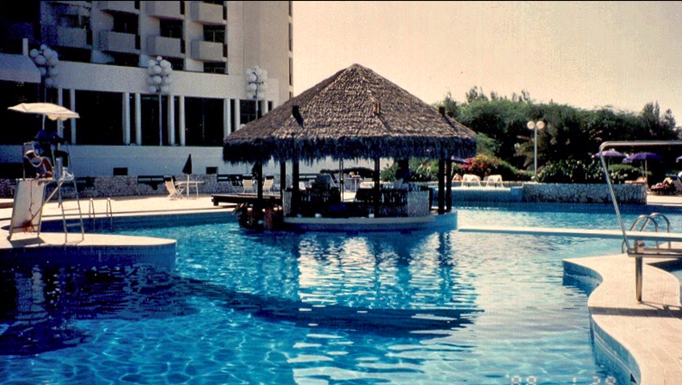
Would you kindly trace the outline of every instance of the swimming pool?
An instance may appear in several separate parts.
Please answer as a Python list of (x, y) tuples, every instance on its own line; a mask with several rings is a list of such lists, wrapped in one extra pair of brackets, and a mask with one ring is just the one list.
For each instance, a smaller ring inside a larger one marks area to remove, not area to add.
[[(0, 313), (0, 384), (17, 383), (94, 384), (124, 383), (266, 384), (559, 384), (627, 383), (620, 373), (594, 358), (584, 284), (564, 275), (561, 260), (567, 258), (620, 252), (620, 241), (582, 238), (459, 233), (455, 230), (385, 234), (248, 233), (234, 223), (120, 230), (120, 233), (178, 239), (177, 271), (170, 275), (145, 267), (87, 269), (43, 266), (5, 270), (0, 274), (4, 300)], [(458, 225), (542, 226), (584, 228), (618, 228), (609, 206), (512, 205), (503, 207), (459, 208)], [(674, 229), (682, 226), (682, 215), (669, 214)], [(627, 224), (636, 216), (624, 212)]]

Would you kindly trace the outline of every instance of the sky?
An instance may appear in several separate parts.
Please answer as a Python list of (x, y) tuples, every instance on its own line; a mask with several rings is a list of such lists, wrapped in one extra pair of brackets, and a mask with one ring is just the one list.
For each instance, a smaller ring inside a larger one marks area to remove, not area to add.
[(340, 70), (356, 63), (369, 68), (430, 104), (443, 100), (448, 92), (459, 102), (464, 102), (466, 92), (475, 86), (481, 87), (488, 96), (491, 90), (508, 97), (525, 89), (536, 103), (554, 102), (588, 109), (610, 107), (616, 110), (639, 112), (647, 102), (659, 102), (661, 113), (670, 108), (680, 124), (682, 118), (682, 2), (343, 2), (293, 1), (294, 57), (294, 95), (297, 95)]

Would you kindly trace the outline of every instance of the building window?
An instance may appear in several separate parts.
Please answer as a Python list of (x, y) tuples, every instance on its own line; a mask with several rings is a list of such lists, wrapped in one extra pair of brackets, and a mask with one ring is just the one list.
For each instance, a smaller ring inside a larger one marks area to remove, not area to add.
[(127, 176), (128, 174), (128, 168), (126, 167), (114, 167), (113, 170), (113, 175), (116, 176)]
[(160, 36), (164, 37), (182, 39), (183, 37), (183, 20), (172, 20), (160, 19)]
[(293, 3), (292, 1), (288, 1), (289, 16), (293, 16)]
[(289, 58), (289, 85), (292, 86), (293, 86), (293, 59), (291, 58)]
[(185, 115), (186, 119), (185, 126), (185, 138), (187, 146), (221, 146), (223, 139), (224, 111), (222, 99), (205, 98), (185, 97)]
[(138, 67), (139, 63), (139, 56), (135, 54), (117, 53), (109, 53), (114, 58), (113, 64), (119, 66)]
[(133, 34), (137, 35), (139, 30), (138, 23), (138, 15), (119, 13), (114, 15), (114, 24), (113, 31), (121, 33)]
[(256, 102), (252, 100), (240, 100), (240, 124), (246, 124), (256, 119)]
[(171, 64), (173, 70), (176, 71), (180, 71), (184, 70), (184, 59), (180, 58), (174, 58), (166, 57), (165, 60), (169, 61)]
[(206, 173), (207, 175), (218, 174), (218, 167), (216, 166), (207, 166), (206, 169)]
[(288, 26), (289, 42), (289, 51), (292, 52), (293, 50), (293, 36), (292, 25), (290, 22)]
[(226, 63), (224, 62), (205, 62), (204, 65), (204, 71), (202, 71), (206, 73), (225, 74), (226, 67)]
[(225, 43), (225, 26), (204, 25), (203, 30), (204, 28), (204, 41), (223, 43)]
[(123, 123), (122, 116), (123, 106), (121, 93), (76, 90), (76, 103), (80, 116), (77, 127), (76, 136), (76, 143), (86, 145), (123, 145)]

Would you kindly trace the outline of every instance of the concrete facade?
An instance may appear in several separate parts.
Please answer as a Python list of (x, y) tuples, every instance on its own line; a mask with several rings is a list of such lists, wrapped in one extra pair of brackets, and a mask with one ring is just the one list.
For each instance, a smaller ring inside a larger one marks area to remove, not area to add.
[[(129, 175), (152, 174), (166, 174), (179, 157), (186, 159), (189, 152), (193, 155), (196, 173), (205, 173), (205, 167), (218, 167), (221, 173), (241, 172), (244, 167), (233, 167), (222, 162), (222, 150), (214, 137), (211, 144), (197, 143), (197, 138), (189, 147), (185, 133), (189, 128), (186, 119), (208, 119), (209, 113), (214, 113), (212, 120), (222, 120), (221, 138), (242, 127), (243, 105), (256, 102), (247, 98), (245, 70), (257, 66), (268, 71), (267, 90), (257, 109), (264, 113), (288, 100), (293, 93), (293, 87), (290, 83), (291, 66), (290, 35), (292, 19), (290, 2), (271, 1), (255, 2), (231, 1), (218, 2), (186, 1), (102, 1), (95, 2), (73, 1), (42, 1), (39, 10), (39, 21), (32, 29), (41, 31), (42, 42), (31, 36), (23, 38), (23, 54), (28, 55), (30, 49), (46, 44), (60, 55), (58, 86), (51, 101), (83, 114), (83, 91), (106, 93), (121, 103), (115, 106), (97, 105), (97, 110), (107, 110), (121, 119), (117, 142), (100, 145), (79, 142), (80, 130), (99, 130), (92, 120), (70, 120), (60, 125), (59, 130), (71, 144), (72, 169), (77, 177), (111, 176), (114, 168), (127, 168)], [(162, 114), (146, 105), (143, 101), (159, 97), (150, 93), (147, 81), (147, 64), (158, 55), (174, 63), (170, 95), (163, 98)], [(145, 122), (155, 119), (163, 114), (163, 146), (143, 143)], [(17, 143), (1, 143), (0, 148), (0, 163), (22, 164), (22, 147)], [(220, 113), (197, 111), (196, 103), (190, 106), (187, 98), (222, 101)], [(82, 58), (70, 60), (75, 51)]]

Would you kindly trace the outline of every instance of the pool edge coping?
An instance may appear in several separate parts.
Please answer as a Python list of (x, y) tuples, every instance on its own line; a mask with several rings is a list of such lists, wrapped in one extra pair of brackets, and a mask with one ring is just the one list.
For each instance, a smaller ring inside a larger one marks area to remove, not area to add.
[[(563, 260), (564, 272), (586, 275), (597, 279), (601, 282), (589, 296), (587, 305), (591, 320), (593, 336), (605, 343), (614, 351), (614, 355), (636, 380), (639, 385), (659, 385), (671, 384), (671, 380), (682, 378), (682, 320), (670, 311), (672, 306), (680, 310), (680, 283), (676, 277), (655, 265), (666, 261), (658, 260), (653, 262), (645, 261), (644, 274), (644, 294), (642, 303), (636, 303), (634, 292), (634, 259), (623, 254), (594, 257), (571, 258)], [(655, 347), (653, 341), (659, 342)]]

